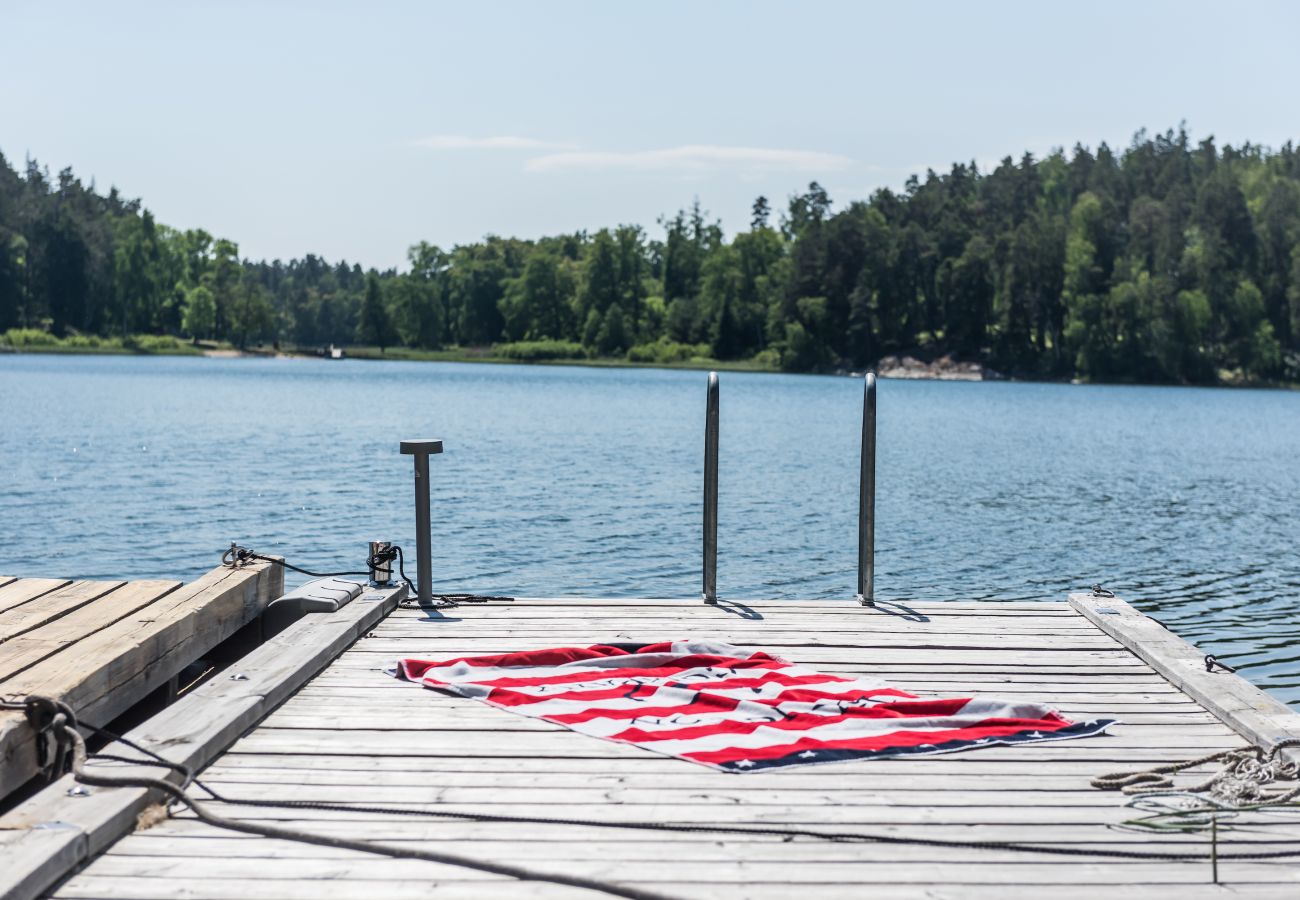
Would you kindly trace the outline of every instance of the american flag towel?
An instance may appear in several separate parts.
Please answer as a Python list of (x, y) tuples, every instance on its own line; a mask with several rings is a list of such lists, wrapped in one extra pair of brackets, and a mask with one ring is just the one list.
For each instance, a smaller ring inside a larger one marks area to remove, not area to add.
[(578, 648), (557, 648), (436, 661), (404, 659), (390, 672), (396, 676), (605, 739), (630, 744), (725, 771), (740, 772), (856, 759), (922, 756), (1000, 744), (1020, 744), (1101, 734), (1115, 719), (1072, 722), (1043, 704), (988, 698), (923, 699), (871, 678), (830, 675), (797, 666), (775, 656), (710, 640), (685, 640), (641, 645), (612, 644)]

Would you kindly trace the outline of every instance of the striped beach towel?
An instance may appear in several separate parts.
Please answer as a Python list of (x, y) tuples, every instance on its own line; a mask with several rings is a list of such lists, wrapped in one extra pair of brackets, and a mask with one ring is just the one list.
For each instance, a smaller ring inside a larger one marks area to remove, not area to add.
[(818, 673), (769, 654), (708, 640), (684, 640), (643, 645), (599, 645), (583, 648), (557, 648), (435, 661), (404, 659), (390, 673), (398, 677), (612, 741), (623, 742), (725, 771), (741, 772), (847, 760), (923, 756), (994, 745), (1032, 743), (1100, 734), (1116, 720), (1100, 719), (1072, 722), (1044, 704), (991, 698), (920, 698), (875, 679)]

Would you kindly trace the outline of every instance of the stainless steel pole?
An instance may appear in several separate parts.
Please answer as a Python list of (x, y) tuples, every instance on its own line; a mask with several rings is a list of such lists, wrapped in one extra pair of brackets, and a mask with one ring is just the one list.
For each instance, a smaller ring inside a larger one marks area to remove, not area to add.
[(705, 433), (703, 537), (703, 598), (706, 603), (716, 603), (718, 472), (719, 418), (719, 380), (716, 372), (711, 372), (708, 378)]
[(431, 543), (430, 495), (429, 474), (429, 455), (442, 453), (443, 447), (441, 439), (416, 439), (400, 441), (400, 453), (414, 456), (414, 477), (417, 551), (417, 583), (418, 601), (421, 607), (432, 606)]
[(874, 373), (868, 373), (865, 378), (860, 469), (860, 491), (859, 504), (857, 600), (864, 606), (874, 606), (874, 561), (875, 493), (876, 417), (876, 377)]

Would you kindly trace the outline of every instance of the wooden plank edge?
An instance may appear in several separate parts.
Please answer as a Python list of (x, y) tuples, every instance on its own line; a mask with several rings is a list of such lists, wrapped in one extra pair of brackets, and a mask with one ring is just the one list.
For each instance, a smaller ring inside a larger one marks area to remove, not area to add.
[[(795, 611), (836, 610), (869, 616), (892, 615), (895, 611), (914, 608), (920, 611), (953, 614), (988, 609), (989, 614), (1012, 612), (1040, 613), (1061, 615), (1069, 613), (1068, 603), (1057, 600), (972, 600), (966, 599), (899, 601), (879, 601), (876, 607), (864, 607), (851, 597), (846, 596), (842, 599), (834, 598), (784, 599), (778, 598), (721, 598), (719, 606), (724, 607), (750, 606)], [(679, 608), (719, 611), (718, 606), (705, 604), (697, 598), (637, 597), (608, 597), (577, 595), (558, 596), (516, 596), (508, 602), (485, 605), (502, 607), (573, 606), (584, 608), (599, 607)]]
[(36, 582), (40, 585), (31, 593), (17, 600), (7, 599), (0, 597), (0, 612), (16, 608), (48, 594), (53, 591), (61, 589), (71, 584), (72, 579), (27, 578), (19, 577), (14, 579), (10, 584), (1, 586), (8, 592), (10, 588), (17, 588), (25, 582), (30, 583)]
[[(5, 682), (20, 676), (25, 671), (55, 655), (75, 648), (82, 638), (110, 626), (183, 586), (183, 582), (171, 580), (143, 580), (135, 582), (123, 582), (117, 587), (90, 598), (81, 598), (78, 604), (51, 614), (47, 619), (30, 623), (17, 632), (0, 636), (0, 684), (1, 691)], [(25, 647), (27, 658), (22, 659)], [(72, 625), (71, 634), (66, 631)]]
[(125, 581), (76, 581), (56, 591), (42, 595), (40, 604), (28, 603), (0, 612), (0, 644), (7, 644), (15, 639), (25, 636), (125, 587), (129, 583)]
[[(55, 654), (4, 681), (0, 688), (7, 697), (23, 697), (33, 693), (55, 697), (69, 704), (79, 716), (102, 723), (112, 720), (258, 615), (274, 599), (283, 593), (283, 568), (271, 563), (259, 563), (242, 568), (217, 567), (192, 583), (166, 593), (77, 643), (75, 650), (83, 665), (69, 667), (62, 656)], [(21, 713), (1, 713), (0, 718), (0, 797), (6, 796), (38, 773), (34, 733)]]
[[(368, 591), (336, 613), (309, 614), (240, 660), (228, 675), (207, 682), (128, 734), (128, 739), (196, 772), (207, 765), (391, 612), (405, 595), (405, 586), (381, 591)], [(139, 814), (159, 799), (155, 790), (135, 788), (92, 788), (87, 795), (72, 797), (68, 793), (77, 783), (68, 774), (0, 818), (0, 834), (5, 851), (5, 866), (0, 871), (0, 897), (16, 900), (38, 897), (135, 827)], [(179, 774), (154, 767), (117, 767), (111, 774), (142, 774), (178, 782)], [(103, 752), (138, 758), (137, 751), (115, 743)]]
[[(1071, 606), (1146, 662), (1159, 674), (1252, 743), (1267, 750), (1283, 740), (1300, 739), (1300, 714), (1239, 675), (1220, 670), (1207, 671), (1204, 661), (1206, 654), (1119, 598), (1101, 598), (1086, 594), (1071, 594), (1069, 600)], [(1293, 762), (1300, 762), (1300, 748), (1282, 750), (1282, 755)]]

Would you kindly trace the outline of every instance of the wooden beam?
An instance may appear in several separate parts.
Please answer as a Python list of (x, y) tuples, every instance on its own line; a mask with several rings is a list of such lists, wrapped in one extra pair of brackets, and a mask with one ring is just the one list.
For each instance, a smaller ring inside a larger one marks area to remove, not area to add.
[[(174, 581), (140, 581), (113, 589), (116, 583), (98, 582), (79, 582), (48, 595), (38, 604), (30, 604), (10, 612), (25, 612), (34, 606), (43, 607), (48, 604), (53, 607), (47, 614), (49, 621), (24, 633), (0, 639), (0, 692), (5, 690), (4, 682), (41, 661), (76, 644), (93, 634), (155, 601), (180, 587), (182, 583)], [(103, 585), (98, 594), (92, 590), (75, 591), (79, 585)], [(68, 593), (81, 598), (75, 605), (69, 605)], [(10, 614), (0, 614), (1, 619)]]
[(21, 605), (50, 592), (70, 584), (69, 580), (63, 579), (33, 578), (20, 578), (0, 587), (0, 613)]
[[(1266, 749), (1283, 740), (1300, 738), (1300, 714), (1240, 676), (1220, 670), (1207, 671), (1204, 662), (1206, 654), (1119, 598), (1100, 598), (1087, 594), (1073, 594), (1069, 601), (1073, 607), (1147, 663), (1168, 681), (1208, 709), (1248, 740)], [(1300, 749), (1282, 751), (1291, 760), (1300, 762)]]
[[(102, 724), (115, 718), (259, 614), (271, 600), (283, 593), (283, 569), (268, 562), (237, 569), (222, 567), (212, 571), (191, 584), (163, 596), (76, 642), (76, 664), (70, 664), (65, 653), (56, 653), (4, 681), (0, 688), (7, 697), (43, 695), (61, 699), (87, 720)], [(36, 736), (22, 712), (0, 713), (0, 798), (37, 775)]]
[[(405, 587), (368, 592), (335, 613), (309, 614), (238, 662), (229, 674), (203, 684), (129, 734), (129, 739), (197, 772), (205, 766), (383, 618), (405, 594)], [(5, 864), (0, 871), (0, 895), (10, 900), (23, 900), (41, 895), (79, 865), (134, 828), (138, 814), (158, 798), (150, 790), (131, 788), (91, 789), (89, 795), (70, 800), (66, 792), (76, 783), (68, 775), (0, 818), (0, 847), (4, 848)], [(111, 775), (139, 774), (178, 780), (175, 772), (106, 764)], [(114, 743), (104, 752), (138, 758), (135, 750)], [(14, 830), (19, 837), (5, 837)]]
[(109, 594), (125, 585), (123, 581), (76, 581), (42, 596), (39, 602), (28, 602), (0, 613), (0, 645), (14, 638), (32, 631)]

